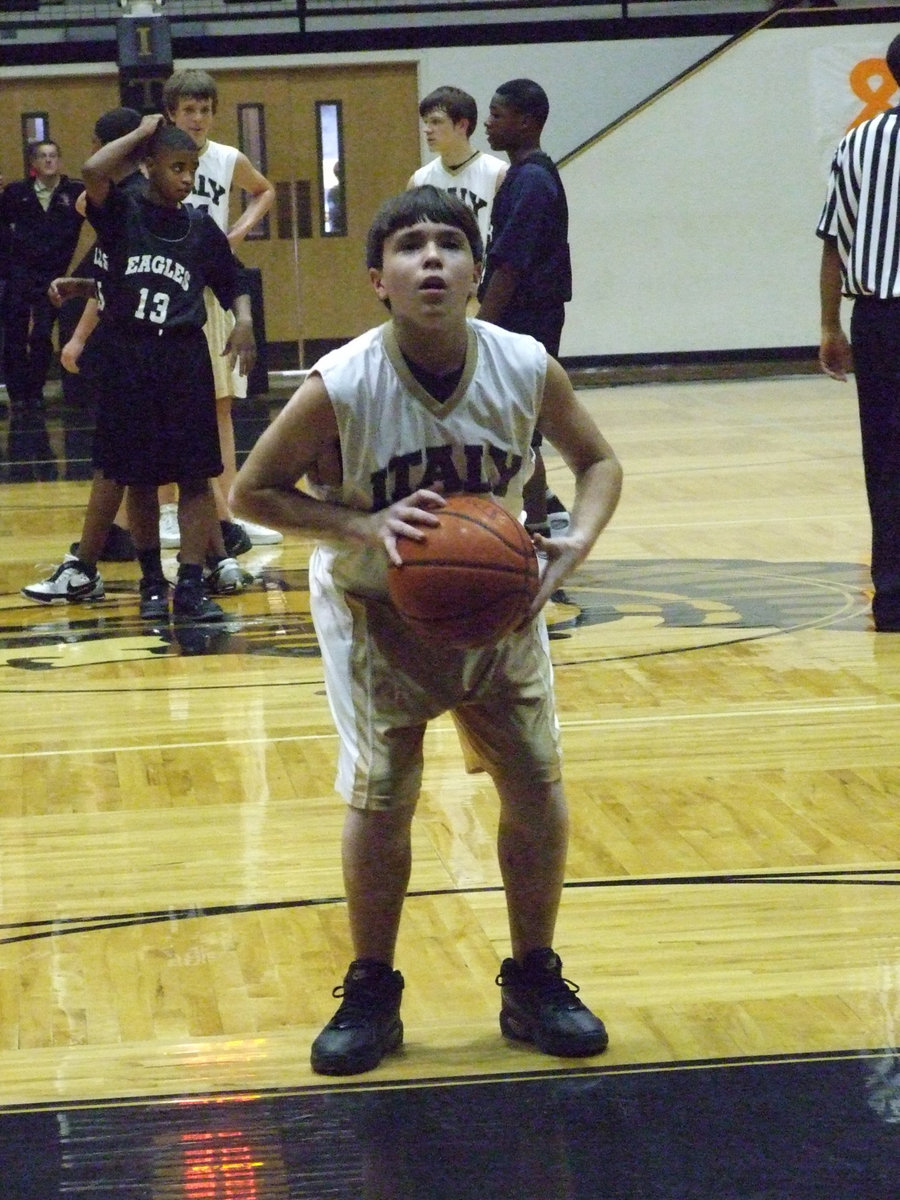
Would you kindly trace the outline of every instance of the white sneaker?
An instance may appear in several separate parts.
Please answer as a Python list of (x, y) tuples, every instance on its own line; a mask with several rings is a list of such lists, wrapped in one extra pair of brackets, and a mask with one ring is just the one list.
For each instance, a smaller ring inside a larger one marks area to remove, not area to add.
[(566, 510), (548, 513), (548, 522), (550, 529), (550, 538), (567, 537), (571, 523), (570, 515)]
[(181, 536), (178, 521), (178, 503), (167, 503), (160, 506), (160, 520), (159, 524), (160, 546), (165, 549), (171, 549), (180, 547)]
[(242, 519), (234, 518), (235, 522), (243, 527), (253, 545), (273, 545), (283, 542), (283, 534), (279, 531)]
[(232, 594), (242, 591), (247, 584), (248, 580), (252, 582), (252, 576), (246, 576), (236, 559), (227, 557), (220, 560), (216, 567), (205, 575), (204, 582), (210, 594)]
[(62, 562), (49, 577), (37, 583), (21, 589), (22, 595), (29, 599), (44, 603), (54, 603), (63, 602), (76, 603), (102, 598), (105, 593), (103, 582), (99, 572), (95, 571), (93, 577), (86, 574), (75, 555), (67, 554)]

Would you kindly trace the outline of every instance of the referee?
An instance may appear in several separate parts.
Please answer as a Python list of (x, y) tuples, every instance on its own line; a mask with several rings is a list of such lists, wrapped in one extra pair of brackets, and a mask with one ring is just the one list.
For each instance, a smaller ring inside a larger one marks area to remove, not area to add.
[[(871, 573), (874, 587), (873, 616), (876, 631), (900, 633), (900, 108), (893, 108), (854, 127), (839, 143), (831, 168), (826, 200), (816, 231), (823, 243), (820, 276), (821, 320), (820, 365), (830, 377), (845, 381), (849, 370), (855, 371), (866, 487), (872, 527)], [(896, 36), (889, 46), (885, 60), (894, 79), (900, 82), (900, 36)], [(840, 322), (841, 295), (854, 299), (848, 343)]]

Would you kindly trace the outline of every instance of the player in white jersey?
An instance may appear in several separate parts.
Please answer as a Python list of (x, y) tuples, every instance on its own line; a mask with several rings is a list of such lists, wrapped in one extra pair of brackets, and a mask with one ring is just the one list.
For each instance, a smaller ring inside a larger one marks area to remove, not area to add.
[[(164, 85), (163, 103), (168, 119), (191, 136), (200, 150), (200, 160), (189, 204), (208, 210), (235, 250), (265, 215), (274, 200), (274, 186), (253, 166), (248, 157), (235, 147), (212, 141), (209, 137), (217, 107), (217, 87), (212, 77), (204, 70), (186, 69), (174, 73)], [(233, 399), (247, 395), (247, 379), (232, 371), (221, 352), (230, 334), (232, 319), (218, 303), (211, 291), (206, 291), (207, 319), (204, 328), (209, 346), (216, 387), (217, 417), (224, 470), (217, 483), (217, 507), (230, 554), (246, 551), (250, 544), (267, 544), (283, 540), (276, 531), (244, 523), (237, 529), (227, 505), (227, 496), (237, 471), (232, 412)], [(241, 188), (250, 198), (247, 206), (232, 225), (229, 204), (232, 187)], [(177, 530), (170, 527), (172, 509), (164, 509), (161, 533), (164, 547), (177, 545)], [(167, 496), (164, 501), (170, 505), (175, 497)]]
[[(410, 872), (411, 824), (421, 781), (423, 737), (428, 720), (450, 710), (480, 753), (500, 795), (499, 848), (513, 954), (500, 965), (501, 1031), (556, 1056), (600, 1054), (608, 1040), (603, 1024), (575, 995), (552, 944), (565, 867), (567, 828), (547, 636), (541, 608), (588, 552), (615, 509), (622, 479), (618, 462), (561, 368), (536, 341), (465, 317), (478, 276), (482, 240), (470, 208), (443, 190), (424, 185), (395, 197), (381, 208), (368, 235), (367, 260), (375, 293), (390, 308), (391, 321), (321, 359), (275, 421), (265, 430), (239, 472), (231, 497), (238, 512), (321, 539), (310, 566), (310, 591), (329, 699), (340, 738), (338, 786), (348, 803), (341, 849), (354, 957), (343, 983), (341, 1006), (312, 1044), (312, 1068), (322, 1074), (351, 1074), (371, 1069), (403, 1040), (399, 1008), (404, 979), (394, 967), (395, 946)], [(402, 563), (404, 539), (422, 540), (449, 492), (481, 491), (516, 512), (530, 467), (531, 436), (537, 426), (576, 475), (570, 534), (561, 539), (534, 538), (548, 560), (528, 622), (489, 647), (465, 651), (425, 642), (401, 619), (384, 593), (386, 562)], [(296, 486), (312, 477), (315, 489)]]
[(438, 156), (412, 174), (407, 187), (430, 184), (456, 194), (474, 213), (478, 221), (483, 244), (487, 242), (493, 199), (508, 170), (508, 162), (475, 149), (469, 141), (477, 126), (477, 108), (475, 99), (461, 89), (447, 85), (437, 88), (421, 101), (419, 110), (427, 147)]

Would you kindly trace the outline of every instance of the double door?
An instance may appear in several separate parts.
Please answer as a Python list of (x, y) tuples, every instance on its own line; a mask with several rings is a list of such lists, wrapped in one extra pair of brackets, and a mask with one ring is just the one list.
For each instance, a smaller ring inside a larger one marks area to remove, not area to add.
[[(370, 288), (364, 262), (366, 235), (372, 216), (385, 198), (402, 189), (419, 162), (416, 64), (407, 62), (334, 67), (215, 70), (219, 99), (212, 137), (240, 147), (276, 186), (277, 198), (263, 229), (245, 243), (239, 254), (245, 265), (260, 268), (270, 366), (308, 365), (323, 348), (352, 337), (386, 317)], [(74, 178), (91, 150), (91, 134), (97, 115), (120, 104), (117, 76), (74, 76), (0, 81), (0, 100), (7, 118), (0, 133), (0, 172), (7, 181), (23, 177), (22, 134), (38, 115), (63, 149), (63, 169)], [(243, 200), (237, 191), (231, 197), (233, 221)], [(87, 246), (92, 236), (86, 229), (79, 252)]]

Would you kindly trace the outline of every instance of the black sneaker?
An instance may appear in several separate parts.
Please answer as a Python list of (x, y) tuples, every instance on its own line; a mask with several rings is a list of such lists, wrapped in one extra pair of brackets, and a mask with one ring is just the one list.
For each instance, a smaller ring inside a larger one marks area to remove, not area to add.
[(182, 580), (176, 583), (173, 599), (173, 619), (177, 622), (210, 622), (223, 620), (226, 614), (221, 607), (209, 598), (202, 584)]
[(385, 1054), (399, 1047), (403, 1039), (403, 1027), (399, 1013), (401, 996), (404, 984), (402, 975), (383, 962), (361, 958), (351, 963), (342, 985), (335, 988), (332, 994), (343, 1001), (333, 1017), (313, 1042), (311, 1050), (311, 1066), (316, 1073), (329, 1075), (345, 1075), (365, 1072), (377, 1066)]
[[(101, 551), (98, 557), (98, 561), (113, 562), (127, 562), (136, 560), (137, 554), (130, 532), (117, 524), (113, 523), (110, 528)], [(70, 548), (70, 552), (77, 556), (79, 543), (73, 542)]]
[(502, 1006), (499, 1019), (501, 1030), (507, 1037), (533, 1043), (546, 1054), (564, 1057), (580, 1057), (599, 1054), (607, 1047), (608, 1037), (604, 1024), (576, 996), (578, 987), (562, 977), (562, 961), (550, 947), (530, 951), (521, 967), (513, 958), (504, 960), (496, 981), (501, 988)]
[(141, 578), (139, 586), (140, 597), (139, 612), (141, 619), (168, 623), (169, 615), (169, 585), (167, 579)]
[(226, 557), (235, 558), (251, 549), (253, 544), (243, 526), (233, 521), (224, 520), (220, 522), (225, 549)]

